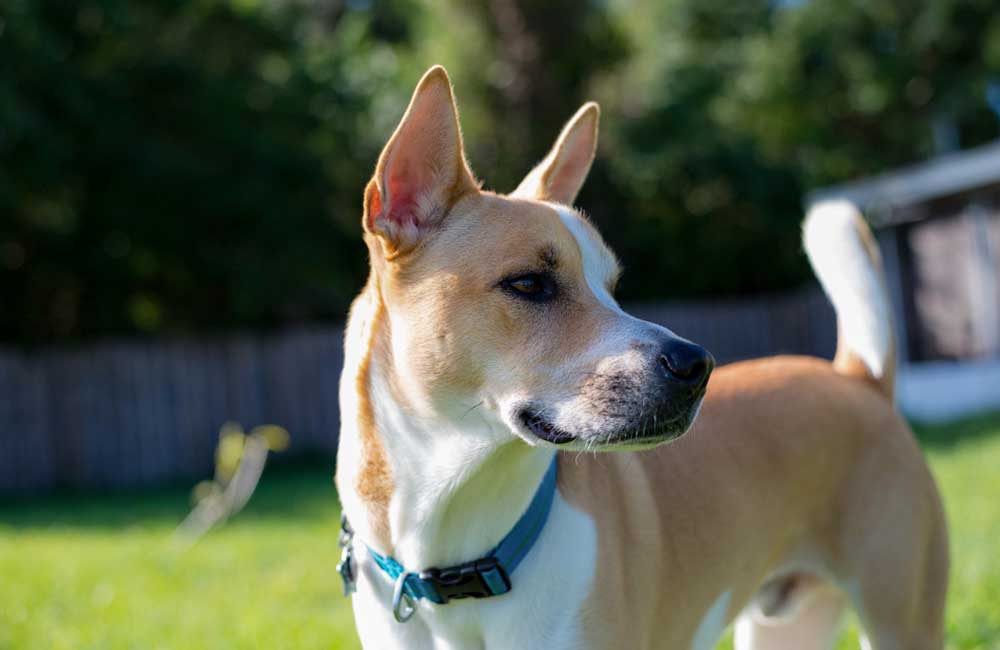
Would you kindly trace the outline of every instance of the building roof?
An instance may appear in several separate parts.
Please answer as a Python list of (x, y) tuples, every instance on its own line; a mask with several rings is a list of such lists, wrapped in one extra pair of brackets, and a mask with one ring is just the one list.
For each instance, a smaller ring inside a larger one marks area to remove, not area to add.
[(982, 146), (939, 156), (925, 162), (900, 168), (884, 174), (852, 182), (819, 188), (809, 193), (806, 198), (807, 206), (826, 199), (845, 199), (853, 202), (877, 225), (887, 225), (893, 222), (892, 208), (906, 206), (960, 193), (980, 187), (1000, 183), (1000, 140)]

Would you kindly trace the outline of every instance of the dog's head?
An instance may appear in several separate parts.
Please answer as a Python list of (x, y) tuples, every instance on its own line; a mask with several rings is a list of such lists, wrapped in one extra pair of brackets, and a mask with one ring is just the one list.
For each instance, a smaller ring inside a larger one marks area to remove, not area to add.
[(626, 315), (613, 297), (621, 267), (588, 219), (570, 207), (589, 170), (596, 146), (599, 111), (596, 104), (587, 104), (569, 121), (550, 153), (509, 196), (482, 191), (467, 166), (449, 78), (438, 66), (424, 75), (399, 126), (384, 149), (365, 195), (363, 225), (372, 265), (372, 285), (385, 307), (386, 329), (382, 351), (392, 368), (392, 392), (413, 416), (458, 422), (467, 417), (486, 418), (492, 436), (509, 439), (512, 432), (531, 444), (553, 444), (565, 448), (594, 449), (655, 444), (682, 435), (694, 419), (714, 363), (707, 351), (659, 326)]

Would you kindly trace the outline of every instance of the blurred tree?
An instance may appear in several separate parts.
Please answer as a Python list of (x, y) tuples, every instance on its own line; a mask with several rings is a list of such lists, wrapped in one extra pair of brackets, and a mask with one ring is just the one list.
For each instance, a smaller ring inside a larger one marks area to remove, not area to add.
[(1000, 73), (1000, 2), (993, 0), (866, 0), (845, 2), (799, 2), (775, 12), (769, 28), (753, 34), (743, 46), (745, 63), (731, 78), (725, 93), (712, 108), (724, 127), (752, 136), (768, 160), (792, 161), (806, 185), (827, 183), (873, 173), (930, 156), (941, 149), (972, 146), (998, 137), (998, 122), (987, 101), (988, 88)]
[(766, 0), (733, 3), (725, 0), (672, 0), (661, 2), (628, 3), (622, 19), (635, 43), (646, 43), (619, 76), (604, 78), (600, 96), (610, 106), (605, 153), (613, 184), (621, 188), (615, 202), (594, 210), (613, 245), (632, 254), (626, 258), (639, 272), (636, 277), (626, 273), (622, 287), (623, 297), (641, 298), (744, 293), (789, 287), (801, 282), (807, 272), (800, 252), (798, 223), (801, 218), (801, 185), (792, 166), (762, 159), (753, 138), (721, 123), (711, 106), (727, 93), (732, 80), (746, 66), (744, 45), (750, 37), (767, 30), (776, 9)]
[(769, 27), (773, 7), (763, 0), (736, 4), (719, 0), (654, 2), (546, 2), (534, 0), (493, 0), (472, 5), (451, 0), (435, 0), (416, 39), (424, 60), (446, 60), (459, 91), (459, 104), (472, 166), (489, 187), (510, 191), (552, 143), (563, 123), (587, 99), (598, 97), (604, 107), (601, 151), (579, 200), (630, 268), (621, 284), (622, 299), (650, 299), (777, 289), (795, 285), (807, 276), (798, 239), (802, 192), (794, 168), (762, 160), (753, 137), (722, 125), (705, 107), (726, 92), (731, 76), (744, 65), (741, 41)]
[(173, 3), (154, 0), (93, 0), (77, 3), (12, 0), (6, 4), (0, 29), (0, 290), (0, 338), (32, 341), (126, 331), (177, 331), (263, 324), (310, 316), (338, 316), (362, 280), (364, 251), (356, 238), (361, 190), (379, 146), (369, 127), (372, 97), (381, 96), (383, 83), (396, 87), (394, 43), (407, 37), (389, 11), (327, 10), (310, 14), (294, 4), (276, 10), (250, 0)]
[(718, 294), (770, 290), (793, 286), (810, 276), (798, 243), (803, 190), (876, 172), (928, 157), (954, 132), (961, 147), (976, 145), (998, 136), (998, 122), (985, 97), (1000, 68), (1000, 3), (995, 0), (873, 0), (842, 2), (827, 0), (751, 0), (737, 4), (723, 0), (627, 0), (615, 5), (632, 43), (642, 44), (618, 75), (601, 80), (601, 97), (611, 116), (604, 154), (619, 193), (596, 211), (612, 241), (643, 271), (638, 284), (624, 284), (625, 297)]
[(484, 178), (486, 186), (503, 192), (512, 191), (532, 166), (546, 154), (564, 123), (589, 98), (590, 84), (596, 75), (615, 70), (629, 55), (629, 43), (614, 14), (603, 1), (591, 0), (488, 0), (477, 4), (454, 0), (433, 0), (420, 27), (418, 61), (444, 61), (456, 87), (467, 149), (473, 170)]
[(604, 107), (600, 154), (580, 199), (629, 267), (620, 291), (623, 300), (728, 294), (789, 288), (809, 277), (797, 238), (803, 190), (927, 157), (937, 146), (977, 144), (998, 136), (998, 122), (985, 97), (1000, 76), (1000, 0), (746, 0), (488, 0), (477, 4), (448, 0), (195, 0), (183, 4), (156, 0), (7, 0), (0, 9), (0, 340), (31, 342), (129, 332), (174, 332), (277, 324), (310, 318), (340, 318), (363, 279), (365, 251), (359, 240), (360, 196), (381, 147), (401, 115), (416, 79), (432, 63), (445, 63), (456, 83), (470, 161), (489, 187), (509, 191), (549, 147), (566, 118), (586, 99), (598, 98)]

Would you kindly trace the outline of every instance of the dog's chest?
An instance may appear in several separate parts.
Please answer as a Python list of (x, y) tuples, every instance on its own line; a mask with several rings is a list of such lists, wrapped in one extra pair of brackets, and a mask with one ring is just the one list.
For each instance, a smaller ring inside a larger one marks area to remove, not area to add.
[(595, 524), (589, 516), (568, 504), (557, 494), (546, 526), (535, 545), (512, 577), (513, 591), (504, 596), (478, 600), (461, 600), (440, 607), (422, 600), (413, 619), (404, 624), (396, 623), (390, 611), (391, 585), (366, 555), (361, 561), (361, 578), (353, 603), (358, 630), (364, 647), (369, 649), (448, 650), (479, 648), (486, 650), (520, 649), (575, 650), (585, 647), (581, 610), (594, 587), (597, 556), (597, 536)]

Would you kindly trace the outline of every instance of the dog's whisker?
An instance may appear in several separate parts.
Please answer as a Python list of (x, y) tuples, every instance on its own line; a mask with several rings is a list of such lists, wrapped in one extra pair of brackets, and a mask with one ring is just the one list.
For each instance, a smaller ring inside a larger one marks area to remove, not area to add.
[(480, 402), (467, 409), (460, 418), (461, 421), (473, 411), (481, 406), (485, 403), (485, 400), (481, 400)]

